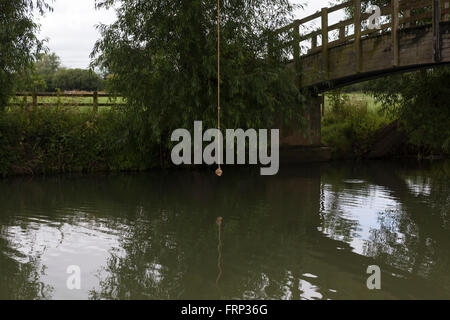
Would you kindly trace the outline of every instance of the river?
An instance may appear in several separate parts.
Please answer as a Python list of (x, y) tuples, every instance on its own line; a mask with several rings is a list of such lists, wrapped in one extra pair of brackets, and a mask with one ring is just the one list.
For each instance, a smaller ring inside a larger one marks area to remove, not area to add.
[[(8, 178), (0, 181), (0, 299), (419, 299), (450, 299), (450, 163), (441, 161), (426, 163), (411, 161), (372, 161), (368, 162), (338, 162), (282, 167), (276, 177), (261, 177), (258, 170), (243, 168), (225, 168), (223, 178), (218, 178), (210, 171), (158, 171), (141, 174), (106, 174)], [(381, 271), (381, 290), (369, 290), (367, 267), (377, 265)], [(73, 275), (77, 276), (79, 287), (73, 288)]]

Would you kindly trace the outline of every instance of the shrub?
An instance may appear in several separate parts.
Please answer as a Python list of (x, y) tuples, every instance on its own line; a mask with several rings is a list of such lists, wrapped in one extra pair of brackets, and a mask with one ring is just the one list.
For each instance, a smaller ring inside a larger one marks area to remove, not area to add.
[(331, 107), (329, 111), (322, 120), (322, 138), (324, 143), (332, 147), (336, 158), (360, 157), (368, 152), (372, 142), (373, 133), (380, 128), (388, 123), (389, 120), (376, 108), (368, 108), (368, 102), (351, 100), (348, 95), (343, 95), (338, 91), (334, 91), (329, 96)]
[(84, 172), (104, 170), (131, 170), (146, 169), (152, 166), (148, 157), (130, 143), (127, 122), (120, 111), (105, 111), (97, 115), (91, 112), (79, 112), (45, 107), (41, 107), (28, 111), (21, 109), (0, 113), (0, 175), (58, 172)]
[(54, 75), (52, 79), (51, 86), (50, 90), (55, 91), (53, 90), (59, 89), (63, 91), (77, 90), (84, 91), (100, 91), (104, 89), (104, 81), (99, 75), (94, 72), (89, 70), (77, 69), (59, 69)]

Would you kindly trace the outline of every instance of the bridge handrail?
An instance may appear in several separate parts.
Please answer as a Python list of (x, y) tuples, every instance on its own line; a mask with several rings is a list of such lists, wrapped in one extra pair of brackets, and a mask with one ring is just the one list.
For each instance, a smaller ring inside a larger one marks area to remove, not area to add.
[[(387, 22), (381, 25), (379, 29), (362, 29), (362, 22), (368, 19), (372, 14), (361, 12), (361, 0), (351, 0), (329, 8), (322, 8), (322, 10), (304, 18), (295, 20), (290, 24), (275, 31), (275, 37), (287, 32), (292, 39), (285, 42), (283, 46), (293, 48), (293, 54), (294, 60), (298, 60), (302, 54), (301, 43), (310, 40), (311, 42), (311, 48), (308, 54), (323, 50), (324, 56), (324, 63), (326, 63), (328, 50), (330, 46), (334, 46), (349, 41), (354, 41), (357, 53), (360, 51), (360, 46), (361, 38), (373, 33), (387, 31), (389, 28), (393, 35), (394, 48), (395, 56), (394, 61), (398, 62), (398, 30), (415, 26), (417, 22), (426, 19), (430, 19), (433, 25), (439, 24), (440, 21), (450, 21), (450, 0), (391, 0), (391, 4), (381, 7), (381, 16), (390, 16)], [(353, 17), (330, 25), (328, 23), (328, 14), (344, 9), (352, 7), (356, 9)], [(306, 34), (301, 35), (300, 31), (301, 27), (307, 23), (320, 18), (321, 20), (321, 27)], [(339, 30), (339, 35), (337, 40), (329, 41), (329, 32)], [(354, 26), (354, 33), (349, 35), (346, 28), (352, 25)], [(322, 44), (318, 47), (317, 39), (320, 35), (322, 39)]]

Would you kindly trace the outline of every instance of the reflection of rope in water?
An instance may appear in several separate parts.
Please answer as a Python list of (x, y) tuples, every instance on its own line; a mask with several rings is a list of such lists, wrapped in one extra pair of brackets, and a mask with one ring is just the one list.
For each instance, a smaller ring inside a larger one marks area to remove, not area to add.
[(218, 269), (219, 272), (216, 281), (216, 285), (218, 285), (221, 277), (222, 275), (222, 250), (221, 231), (222, 223), (223, 219), (222, 217), (218, 217), (216, 220), (216, 224), (218, 225)]

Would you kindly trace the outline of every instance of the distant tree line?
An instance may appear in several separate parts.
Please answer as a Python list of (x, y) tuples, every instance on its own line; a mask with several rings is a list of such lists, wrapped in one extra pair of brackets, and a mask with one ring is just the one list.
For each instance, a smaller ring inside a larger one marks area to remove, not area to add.
[(62, 67), (60, 59), (54, 52), (50, 54), (44, 54), (40, 55), (34, 66), (31, 77), (32, 81), (24, 81), (24, 89), (31, 84), (31, 90), (54, 92), (58, 90), (65, 91), (77, 90), (82, 91), (100, 91), (104, 90), (104, 79), (92, 70), (82, 69), (71, 69)]
[(15, 72), (14, 77), (15, 91), (32, 91), (36, 92), (41, 91), (54, 92), (59, 91), (102, 91), (105, 87), (105, 81), (100, 75), (93, 71), (88, 69), (74, 69), (62, 67), (60, 58), (54, 53), (47, 54), (43, 52), (37, 56), (35, 61), (26, 68)]

